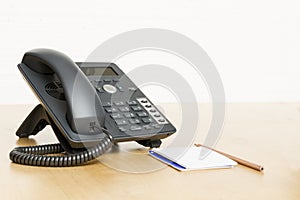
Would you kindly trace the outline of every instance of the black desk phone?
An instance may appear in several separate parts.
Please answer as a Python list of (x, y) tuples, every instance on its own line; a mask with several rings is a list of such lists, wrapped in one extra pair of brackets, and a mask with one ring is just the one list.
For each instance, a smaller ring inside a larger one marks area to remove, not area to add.
[(159, 147), (162, 139), (176, 132), (175, 128), (170, 122), (116, 64), (112, 63), (97, 62), (93, 63), (88, 62), (76, 63), (60, 52), (48, 49), (35, 49), (26, 53), (18, 67), (23, 76), (41, 103), (32, 111), (18, 129), (16, 133), (20, 138), (35, 135), (46, 126), (50, 125), (60, 143), (45, 145), (25, 147), (17, 147), (10, 152), (10, 158), (13, 162), (21, 164), (39, 166), (72, 166), (81, 164), (96, 158), (107, 151), (115, 143), (126, 141), (135, 141), (147, 147)]

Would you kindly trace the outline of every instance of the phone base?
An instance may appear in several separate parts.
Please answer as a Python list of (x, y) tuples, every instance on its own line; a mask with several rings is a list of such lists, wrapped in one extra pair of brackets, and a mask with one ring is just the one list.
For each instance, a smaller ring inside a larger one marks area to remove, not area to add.
[[(70, 146), (66, 140), (62, 135), (62, 134), (51, 118), (48, 114), (47, 112), (41, 104), (40, 104), (35, 107), (23, 122), (20, 126), (16, 132), (16, 135), (21, 138), (25, 138), (30, 136), (31, 135), (35, 135), (41, 131), (48, 125), (50, 125), (55, 134), (65, 151), (69, 153), (75, 153), (83, 150), (81, 149), (75, 149)], [(135, 141), (138, 143), (146, 147), (154, 148), (158, 148), (161, 144), (162, 143), (160, 139), (154, 139), (156, 140), (149, 139), (145, 139), (147, 140), (143, 140)]]

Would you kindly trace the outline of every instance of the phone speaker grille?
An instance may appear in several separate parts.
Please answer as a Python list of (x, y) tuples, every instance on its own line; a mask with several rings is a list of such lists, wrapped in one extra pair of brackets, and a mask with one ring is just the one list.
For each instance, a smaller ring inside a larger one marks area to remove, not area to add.
[(48, 94), (53, 97), (57, 99), (64, 100), (65, 100), (65, 97), (62, 85), (60, 82), (51, 82), (47, 84), (46, 83), (45, 89)]

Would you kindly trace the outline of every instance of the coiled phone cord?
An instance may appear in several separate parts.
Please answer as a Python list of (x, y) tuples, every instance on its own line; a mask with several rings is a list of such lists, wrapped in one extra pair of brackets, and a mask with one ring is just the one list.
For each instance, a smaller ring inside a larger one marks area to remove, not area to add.
[(111, 148), (113, 144), (111, 135), (106, 133), (106, 136), (102, 139), (98, 145), (86, 149), (81, 152), (76, 153), (72, 154), (58, 155), (51, 156), (47, 154), (54, 154), (63, 153), (64, 151), (63, 147), (59, 143), (55, 144), (41, 145), (35, 146), (17, 147), (12, 150), (9, 155), (11, 160), (15, 163), (26, 165), (36, 166), (55, 167), (64, 167), (80, 165), (96, 158), (105, 153), (109, 149)]

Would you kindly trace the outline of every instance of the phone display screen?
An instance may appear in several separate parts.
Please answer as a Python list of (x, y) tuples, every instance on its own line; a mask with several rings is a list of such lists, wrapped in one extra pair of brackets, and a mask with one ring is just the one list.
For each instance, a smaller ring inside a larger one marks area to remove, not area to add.
[(81, 69), (86, 76), (117, 76), (118, 74), (110, 67), (82, 67)]

